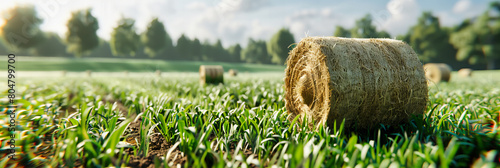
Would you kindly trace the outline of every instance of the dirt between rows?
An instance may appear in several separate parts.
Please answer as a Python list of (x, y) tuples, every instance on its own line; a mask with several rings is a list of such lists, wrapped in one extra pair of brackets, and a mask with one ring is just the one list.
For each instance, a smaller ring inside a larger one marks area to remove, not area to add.
[[(147, 156), (134, 152), (134, 148), (128, 148), (123, 151), (130, 157), (128, 163), (126, 163), (127, 167), (140, 168), (153, 168), (156, 166), (164, 167), (164, 159), (168, 159), (168, 167), (178, 167), (176, 166), (184, 167), (184, 164), (188, 161), (188, 157), (181, 152), (178, 146), (172, 149), (173, 145), (172, 143), (168, 143), (156, 128), (154, 134), (153, 132), (149, 139), (149, 148)], [(54, 149), (57, 138), (52, 135), (56, 129), (51, 130), (41, 138), (42, 142), (35, 150), (34, 154), (43, 158), (52, 158), (54, 155)], [(123, 136), (125, 137), (125, 141), (133, 145), (138, 149), (140, 143), (140, 134), (142, 118), (138, 118), (130, 123)], [(128, 109), (120, 100), (108, 99), (103, 99), (103, 102), (112, 104), (116, 103), (117, 107), (116, 110), (126, 116), (128, 115)], [(70, 106), (60, 109), (60, 111), (68, 111), (68, 115), (75, 112), (77, 110)], [(82, 163), (83, 159), (79, 158), (74, 162), (74, 167), (86, 167)], [(253, 155), (255, 157), (259, 157), (251, 151), (253, 149), (247, 149), (242, 153), (247, 157)], [(215, 160), (209, 159), (210, 160), (205, 160), (208, 167), (213, 166)], [(231, 144), (229, 154), (232, 155), (237, 144)], [(134, 113), (126, 118), (134, 119), (138, 116)], [(169, 158), (164, 158), (169, 151), (172, 150)], [(56, 119), (62, 119), (64, 113), (61, 113)], [(215, 139), (215, 135), (208, 138), (211, 141)], [(50, 164), (51, 160), (47, 160), (44, 164)], [(42, 165), (36, 165), (35, 167), (45, 167)], [(254, 165), (250, 165), (250, 167), (258, 167)], [(59, 165), (65, 167), (68, 165)], [(226, 152), (222, 151), (220, 152), (224, 153)], [(31, 167), (31, 166), (25, 165)]]

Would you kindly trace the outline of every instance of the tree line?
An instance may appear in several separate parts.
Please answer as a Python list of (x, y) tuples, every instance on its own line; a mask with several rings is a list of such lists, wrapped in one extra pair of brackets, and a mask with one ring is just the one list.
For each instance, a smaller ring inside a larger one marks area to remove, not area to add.
[[(9, 10), (4, 18), (5, 24), (0, 30), (0, 54), (6, 54), (14, 49), (18, 55), (78, 57), (112, 57), (149, 58), (171, 60), (209, 61), (254, 63), (263, 64), (276, 64), (283, 65), (290, 51), (295, 44), (294, 37), (288, 29), (282, 28), (267, 41), (249, 38), (247, 46), (236, 44), (226, 48), (222, 44), (222, 40), (217, 40), (214, 44), (207, 40), (202, 41), (196, 38), (192, 39), (183, 34), (176, 40), (171, 38), (166, 30), (165, 25), (157, 18), (152, 18), (144, 32), (138, 33), (135, 27), (135, 20), (128, 18), (121, 18), (113, 30), (109, 41), (99, 38), (96, 33), (99, 28), (97, 18), (92, 15), (91, 9), (86, 9), (73, 12), (71, 17), (66, 24), (68, 30), (64, 38), (52, 32), (44, 32), (40, 30), (40, 25), (43, 21), (37, 14), (34, 6), (19, 6)], [(455, 69), (466, 67), (478, 69), (496, 69), (495, 65), (500, 64), (500, 2), (492, 2), (486, 10), (479, 16), (467, 19), (455, 26), (447, 27), (440, 25), (439, 19), (430, 12), (423, 12), (415, 25), (410, 28), (406, 34), (397, 36), (396, 39), (403, 40), (413, 47), (422, 62), (440, 62), (449, 64)], [(392, 38), (387, 31), (379, 31), (373, 23), (372, 18), (369, 14), (355, 21), (353, 28), (336, 27), (333, 35), (339, 37), (364, 38)]]

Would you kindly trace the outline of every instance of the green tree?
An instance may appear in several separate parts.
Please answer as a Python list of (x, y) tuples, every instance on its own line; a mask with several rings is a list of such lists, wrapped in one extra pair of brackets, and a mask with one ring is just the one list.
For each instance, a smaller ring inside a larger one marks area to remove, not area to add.
[(248, 63), (255, 63), (266, 64), (271, 63), (271, 57), (268, 55), (266, 42), (262, 40), (254, 40), (250, 38), (247, 47), (242, 51), (241, 55), (241, 59)]
[(445, 30), (440, 27), (439, 18), (434, 16), (429, 12), (423, 12), (421, 16), (420, 16), (416, 25), (410, 28), (408, 35), (407, 41), (413, 48), (419, 56), (420, 59), (425, 62), (440, 62), (451, 63), (455, 62), (454, 54), (456, 53), (451, 45), (448, 41), (449, 37), (449, 33)]
[(9, 51), (9, 50), (3, 38), (3, 36), (2, 38), (0, 33), (0, 55), (7, 55), (11, 53), (11, 51)]
[(65, 56), (69, 55), (66, 51), (66, 46), (61, 38), (56, 33), (50, 32), (46, 32), (48, 33), (44, 33), (43, 42), (41, 42), (37, 45), (35, 47), (34, 53), (35, 55), (44, 56)]
[(154, 18), (149, 24), (146, 30), (142, 36), (141, 39), (145, 48), (145, 53), (151, 57), (155, 56), (159, 53), (164, 50), (172, 51), (174, 49), (171, 38), (168, 34), (163, 23), (156, 18)]
[(118, 21), (118, 26), (114, 28), (113, 32), (111, 34), (110, 44), (111, 46), (112, 52), (114, 56), (121, 55), (126, 56), (130, 55), (131, 56), (135, 56), (140, 44), (139, 40), (141, 40), (139, 36), (136, 32), (136, 30), (134, 26), (135, 21), (133, 19), (127, 18), (123, 18)]
[(241, 53), (242, 49), (240, 45), (239, 44), (235, 44), (237, 45), (234, 45), (230, 47), (229, 46), (228, 52), (230, 56), (232, 61), (235, 62), (241, 62)]
[(391, 35), (386, 31), (379, 31), (377, 37), (378, 38), (391, 38)]
[(458, 49), (458, 51), (456, 56), (457, 60), (467, 60), (471, 64), (485, 64), (487, 69), (494, 69), (496, 60), (500, 59), (500, 36), (500, 17), (497, 15), (500, 11), (500, 6), (498, 2), (493, 2), (487, 10), (480, 16), (473, 21), (466, 21), (457, 27), (457, 30), (451, 35), (450, 40), (454, 47)]
[(80, 10), (72, 13), (71, 17), (67, 23), (67, 27), (68, 29), (66, 39), (67, 44), (68, 52), (73, 53), (78, 57), (87, 54), (89, 54), (92, 49), (96, 48), (99, 44), (99, 39), (96, 33), (99, 27), (97, 19), (91, 14), (91, 9), (87, 9), (85, 10)]
[(27, 49), (33, 47), (40, 42), (43, 37), (43, 34), (39, 27), (43, 20), (37, 16), (37, 13), (33, 5), (28, 6), (18, 6), (11, 9), (6, 12), (4, 16), (5, 24), (2, 28), (2, 34), (6, 42), (17, 49)]
[(228, 53), (224, 48), (220, 39), (218, 39), (214, 45), (213, 48), (214, 55), (213, 56), (214, 60), (219, 61), (225, 61), (225, 62), (229, 61), (230, 58)]
[(378, 31), (377, 33), (376, 28), (373, 24), (372, 26), (372, 18), (370, 14), (367, 14), (367, 15), (359, 20), (358, 19), (355, 23), (355, 25), (351, 30), (351, 36), (355, 38), (378, 38)]
[(91, 52), (88, 56), (91, 57), (114, 57), (112, 51), (111, 46), (109, 42), (103, 39), (99, 39), (99, 45), (93, 50)]
[(273, 35), (271, 39), (267, 45), (267, 50), (268, 54), (272, 57), (271, 62), (280, 65), (284, 64), (288, 56), (288, 52), (292, 49), (294, 48), (290, 47), (294, 42), (295, 44), (294, 38), (292, 34), (288, 29), (282, 28), (277, 33)]
[(197, 61), (201, 60), (202, 54), (202, 45), (200, 41), (198, 41), (200, 40), (196, 38), (192, 41), (192, 47), (191, 45), (192, 52), (192, 56), (195, 58), (193, 59)]
[(192, 46), (191, 43), (190, 39), (183, 34), (182, 34), (177, 41), (176, 49), (180, 56), (182, 60), (193, 60), (191, 46)]
[(201, 44), (202, 48), (201, 47), (202, 51), (202, 55), (201, 60), (206, 61), (214, 61), (214, 58), (216, 54), (214, 52), (213, 45), (207, 40), (206, 40)]
[(334, 36), (339, 37), (344, 37), (349, 38), (351, 37), (351, 33), (350, 30), (346, 29), (341, 26), (336, 26), (336, 29), (334, 33)]

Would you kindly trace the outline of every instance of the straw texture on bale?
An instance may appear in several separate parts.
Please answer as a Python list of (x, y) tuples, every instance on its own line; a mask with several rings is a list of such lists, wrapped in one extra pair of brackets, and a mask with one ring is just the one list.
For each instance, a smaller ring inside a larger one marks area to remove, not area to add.
[(237, 76), (238, 72), (237, 70), (233, 69), (229, 69), (228, 74), (231, 76)]
[(425, 75), (428, 80), (429, 80), (429, 84), (435, 83), (439, 83), (441, 81), (449, 82), (451, 75), (451, 68), (449, 65), (442, 63), (428, 63), (423, 66), (425, 71)]
[(469, 68), (463, 68), (458, 71), (459, 76), (464, 77), (470, 77), (472, 76), (472, 72), (473, 70)]
[(204, 85), (205, 84), (216, 84), (223, 83), (223, 75), (224, 71), (222, 66), (212, 65), (201, 65), (199, 70), (200, 76), (200, 84)]
[(401, 41), (389, 39), (363, 39), (328, 37), (309, 37), (303, 39), (288, 55), (285, 80), (285, 98), (287, 111), (291, 114), (289, 119), (293, 119), (298, 116), (301, 123), (306, 118), (310, 127), (317, 127), (324, 123), (332, 128), (335, 122), (339, 126), (345, 118), (345, 127), (369, 129), (381, 124), (390, 125), (397, 125), (407, 122), (415, 114), (423, 114), (426, 108), (428, 91), (423, 69), (417, 56), (411, 47)]

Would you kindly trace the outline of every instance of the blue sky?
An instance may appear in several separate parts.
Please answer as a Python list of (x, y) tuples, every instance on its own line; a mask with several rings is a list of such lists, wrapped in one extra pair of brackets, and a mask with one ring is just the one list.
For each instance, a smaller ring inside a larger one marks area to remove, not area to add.
[[(442, 25), (449, 26), (457, 24), (464, 19), (475, 16), (483, 12), (492, 0), (352, 0), (348, 1), (332, 0), (312, 0), (308, 1), (300, 0), (104, 0), (5, 0), (0, 7), (0, 12), (20, 4), (34, 4), (39, 14), (45, 20), (41, 26), (43, 30), (56, 32), (63, 37), (66, 31), (66, 23), (70, 16), (72, 11), (91, 7), (100, 24), (98, 35), (105, 39), (109, 39), (110, 33), (122, 16), (136, 19), (136, 25), (138, 32), (142, 32), (153, 17), (159, 17), (165, 24), (168, 32), (174, 41), (183, 33), (192, 38), (198, 38), (202, 41), (208, 40), (213, 42), (217, 39), (221, 39), (225, 47), (237, 43), (245, 45), (249, 38), (268, 40), (276, 31), (283, 27), (289, 28), (294, 35), (297, 41), (306, 36), (330, 36), (335, 30), (335, 26), (340, 25), (350, 29), (356, 20), (369, 13), (373, 15), (375, 27), (380, 30), (386, 30), (394, 37), (407, 32), (408, 28), (416, 24), (417, 19), (423, 11), (430, 11), (439, 17)], [(1, 26), (4, 20), (0, 20)]]

